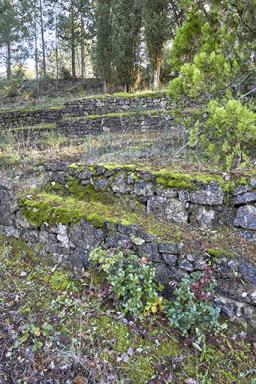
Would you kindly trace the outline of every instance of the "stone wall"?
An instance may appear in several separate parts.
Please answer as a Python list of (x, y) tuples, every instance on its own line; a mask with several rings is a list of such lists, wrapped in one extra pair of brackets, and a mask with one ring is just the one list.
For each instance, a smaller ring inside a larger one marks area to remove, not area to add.
[(185, 129), (182, 127), (172, 127), (173, 117), (164, 113), (160, 113), (156, 115), (149, 115), (151, 114), (144, 115), (140, 114), (125, 116), (98, 117), (93, 119), (87, 118), (72, 120), (63, 119), (57, 123), (57, 128), (58, 132), (62, 133), (71, 138), (76, 137), (82, 137), (89, 134), (96, 135), (101, 133), (116, 132), (141, 132), (161, 130), (168, 130), (173, 136), (175, 139), (181, 138), (186, 142), (187, 135)]
[(58, 182), (65, 185), (70, 177), (75, 178), (82, 186), (91, 185), (97, 190), (106, 190), (116, 194), (123, 194), (133, 196), (143, 203), (147, 212), (170, 222), (185, 226), (186, 225), (196, 226), (206, 229), (211, 229), (225, 226), (240, 228), (245, 231), (247, 237), (256, 238), (256, 175), (226, 181), (222, 176), (194, 174), (190, 175), (162, 170), (155, 172), (139, 170), (133, 167), (99, 166), (68, 165), (64, 163), (47, 165), (46, 169), (49, 182)]
[(122, 112), (133, 111), (164, 110), (171, 109), (171, 105), (169, 102), (167, 96), (163, 97), (140, 97), (136, 98), (114, 97), (88, 98), (65, 103), (63, 108), (53, 107), (46, 110), (40, 110), (40, 106), (35, 110), (28, 111), (24, 110), (18, 111), (13, 111), (0, 113), (0, 129), (5, 129), (11, 127), (15, 127), (28, 126), (43, 123), (55, 123), (61, 121), (62, 117), (73, 116), (78, 116), (97, 115)]
[[(46, 223), (39, 228), (35, 228), (22, 214), (11, 184), (0, 179), (0, 233), (7, 237), (21, 239), (31, 247), (35, 244), (40, 243), (42, 247), (42, 252), (53, 256), (56, 262), (69, 264), (78, 268), (86, 268), (88, 264), (88, 258), (90, 251), (101, 245), (106, 248), (119, 247), (125, 246), (134, 250), (139, 256), (147, 258), (153, 262), (155, 266), (158, 280), (165, 286), (165, 294), (170, 296), (177, 281), (194, 271), (201, 271), (210, 262), (218, 283), (215, 301), (222, 309), (224, 313), (232, 319), (248, 321), (252, 326), (256, 327), (256, 267), (240, 259), (233, 260), (222, 256), (216, 260), (211, 258), (209, 254), (200, 252), (191, 254), (184, 253), (182, 243), (168, 243), (158, 240), (155, 236), (147, 234), (138, 225), (130, 225), (126, 226), (118, 224), (114, 225), (106, 222), (102, 228), (97, 228), (85, 220), (81, 220), (77, 223), (66, 225), (59, 223), (53, 226)], [(145, 197), (152, 186), (137, 184), (139, 196)], [(121, 175), (122, 183), (117, 182), (119, 192), (123, 193), (128, 184), (124, 183)], [(85, 180), (86, 170), (83, 170), (83, 180)]]
[(171, 109), (172, 105), (168, 97), (161, 94), (157, 95), (152, 96), (142, 97), (108, 97), (88, 98), (77, 100), (72, 101), (65, 103), (65, 112), (72, 116), (95, 115), (132, 111), (162, 110), (166, 110)]
[(35, 141), (34, 146), (38, 140), (38, 145), (41, 146), (40, 139), (47, 133), (52, 133), (57, 136), (59, 135), (63, 135), (68, 139), (76, 139), (83, 138), (89, 135), (98, 135), (104, 133), (115, 133), (141, 132), (160, 131), (168, 130), (169, 138), (173, 138), (173, 145), (176, 146), (184, 144), (187, 140), (187, 131), (182, 127), (173, 126), (173, 119), (171, 115), (164, 114), (154, 115), (136, 115), (127, 116), (105, 117), (98, 117), (94, 119), (86, 118), (71, 120), (66, 119), (58, 120), (56, 124), (43, 124), (27, 126), (16, 128), (8, 128), (8, 131), (18, 139), (23, 140), (28, 138)]
[(8, 128), (12, 128), (26, 126), (30, 126), (43, 123), (54, 123), (62, 118), (63, 114), (63, 109), (48, 109), (50, 110), (45, 110), (23, 111), (13, 111), (0, 113), (0, 130), (4, 130)]

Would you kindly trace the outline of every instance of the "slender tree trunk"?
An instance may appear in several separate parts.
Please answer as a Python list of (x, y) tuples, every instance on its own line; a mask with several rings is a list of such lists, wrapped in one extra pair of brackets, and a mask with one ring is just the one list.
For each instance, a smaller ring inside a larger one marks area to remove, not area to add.
[(81, 43), (81, 78), (84, 79), (85, 77), (85, 49), (84, 40), (85, 36), (84, 23), (83, 13), (81, 11), (81, 29), (80, 33)]
[(46, 62), (45, 45), (44, 30), (43, 13), (43, 7), (42, 0), (40, 0), (39, 7), (40, 5), (40, 17), (41, 35), (42, 50), (43, 62), (43, 78), (45, 81), (46, 77)]
[(76, 79), (76, 58), (75, 41), (75, 34), (74, 17), (74, 10), (73, 3), (71, 3), (71, 11), (70, 9), (71, 17), (71, 56), (72, 74), (72, 78), (75, 79)]
[(125, 83), (124, 87), (124, 91), (125, 93), (129, 93), (130, 89), (130, 86), (128, 82), (126, 83)]
[(59, 41), (58, 37), (57, 22), (57, 15), (55, 12), (55, 52), (56, 70), (56, 89), (58, 89), (59, 83)]
[(106, 80), (104, 80), (103, 85), (103, 92), (105, 93), (109, 93), (109, 88), (108, 81)]
[(34, 37), (35, 53), (35, 65), (36, 83), (36, 90), (37, 96), (39, 93), (39, 76), (38, 59), (38, 51), (37, 34), (37, 28), (36, 21), (37, 23), (36, 16), (35, 15), (34, 28)]
[(11, 77), (11, 45), (9, 41), (7, 44), (7, 57), (6, 64), (7, 78), (10, 79)]
[(160, 84), (160, 80), (161, 70), (162, 61), (161, 58), (158, 58), (155, 65), (154, 72), (153, 86), (155, 90), (156, 89), (159, 88)]

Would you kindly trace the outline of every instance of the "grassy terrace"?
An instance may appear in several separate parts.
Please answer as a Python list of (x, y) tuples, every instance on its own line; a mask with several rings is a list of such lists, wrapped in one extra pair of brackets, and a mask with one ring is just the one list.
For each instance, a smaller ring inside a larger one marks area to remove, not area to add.
[(2, 352), (1, 369), (2, 378), (8, 382), (11, 377), (17, 383), (32, 383), (54, 381), (64, 383), (67, 377), (77, 384), (86, 383), (87, 378), (89, 383), (107, 383), (110, 376), (113, 383), (143, 384), (149, 382), (154, 384), (163, 383), (183, 384), (190, 378), (200, 383), (229, 384), (255, 384), (255, 359), (250, 337), (244, 338), (239, 336), (241, 330), (233, 324), (225, 336), (212, 336), (208, 338), (205, 350), (201, 352), (192, 346), (193, 337), (181, 337), (178, 332), (173, 330), (159, 313), (154, 319), (150, 316), (141, 322), (128, 322), (121, 316), (117, 314), (113, 298), (110, 294), (103, 276), (90, 269), (85, 273), (75, 272), (56, 266), (51, 258), (42, 255), (39, 246), (35, 245), (32, 252), (22, 241), (8, 242), (1, 237), (0, 246), (0, 269), (1, 273), (0, 286), (1, 298), (0, 347)]

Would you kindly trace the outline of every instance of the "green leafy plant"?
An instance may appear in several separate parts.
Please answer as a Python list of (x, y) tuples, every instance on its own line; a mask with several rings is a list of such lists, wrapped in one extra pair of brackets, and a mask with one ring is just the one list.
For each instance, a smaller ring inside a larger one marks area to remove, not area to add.
[(210, 301), (213, 295), (216, 283), (212, 276), (212, 272), (207, 266), (204, 272), (194, 272), (188, 277), (183, 278), (174, 292), (176, 299), (174, 302), (165, 301), (164, 306), (164, 310), (172, 326), (176, 328), (184, 335), (191, 333), (195, 334), (198, 339), (202, 339), (202, 337), (207, 331), (217, 332), (224, 328), (224, 325), (221, 325), (219, 319), (221, 309), (213, 307)]
[(132, 315), (135, 318), (143, 318), (147, 312), (156, 312), (158, 306), (161, 306), (161, 299), (158, 294), (158, 290), (159, 288), (155, 281), (155, 271), (151, 263), (145, 259), (141, 259), (130, 250), (122, 250), (118, 249), (106, 250), (99, 248), (91, 252), (90, 261), (94, 264), (98, 264), (101, 270), (105, 272), (107, 281), (111, 285), (113, 293), (117, 296), (120, 308), (123, 313)]
[(245, 165), (252, 156), (255, 149), (256, 125), (256, 114), (237, 100), (231, 99), (221, 104), (216, 101), (211, 101), (208, 106), (208, 117), (201, 130), (199, 120), (195, 125), (190, 134), (190, 145), (202, 151), (205, 156), (210, 160), (229, 169), (239, 166)]

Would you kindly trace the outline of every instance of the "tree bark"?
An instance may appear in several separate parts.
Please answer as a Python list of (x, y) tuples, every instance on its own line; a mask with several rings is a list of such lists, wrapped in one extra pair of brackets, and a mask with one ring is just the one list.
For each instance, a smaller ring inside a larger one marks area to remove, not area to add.
[(7, 78), (10, 79), (11, 77), (11, 45), (9, 41), (7, 44), (7, 55), (6, 66)]
[(109, 93), (109, 85), (107, 80), (104, 80), (103, 85), (103, 92), (105, 93)]
[(157, 58), (155, 65), (154, 71), (153, 88), (156, 89), (160, 86), (160, 82), (161, 68), (162, 62), (161, 58)]
[(74, 16), (74, 9), (72, 1), (71, 3), (71, 7), (70, 11), (71, 19), (71, 58), (72, 74), (72, 78), (75, 79), (76, 79), (76, 60), (75, 41), (75, 35)]
[(43, 12), (43, 7), (42, 0), (40, 0), (39, 4), (40, 8), (40, 18), (41, 36), (42, 50), (43, 68), (43, 78), (45, 81), (46, 77), (46, 59), (45, 46), (44, 29)]
[(85, 35), (84, 30), (84, 23), (83, 14), (81, 11), (81, 21), (80, 28), (81, 26), (80, 35), (81, 43), (80, 41), (81, 49), (81, 78), (84, 79), (85, 77), (85, 50), (84, 39)]

